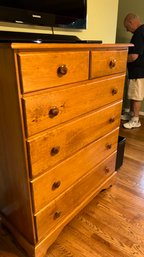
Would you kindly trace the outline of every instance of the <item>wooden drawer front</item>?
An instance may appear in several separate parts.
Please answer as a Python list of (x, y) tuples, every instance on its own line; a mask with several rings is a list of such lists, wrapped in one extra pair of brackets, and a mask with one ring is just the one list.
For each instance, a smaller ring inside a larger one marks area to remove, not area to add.
[(112, 132), (82, 149), (82, 150), (76, 153), (76, 154), (62, 162), (58, 165), (49, 171), (45, 173), (39, 177), (31, 181), (32, 191), (34, 206), (34, 212), (38, 212), (42, 208), (44, 207), (52, 200), (65, 190), (71, 185), (78, 179), (85, 174), (103, 160), (116, 150), (117, 146), (118, 134), (118, 128)]
[(45, 234), (50, 232), (51, 231), (54, 226), (55, 228), (57, 224), (62, 221), (69, 216), (71, 212), (73, 215), (73, 213), (77, 208), (80, 209), (82, 204), (85, 205), (86, 200), (92, 196), (98, 187), (100, 185), (114, 172), (115, 168), (116, 153), (115, 155), (115, 153), (112, 155), (99, 165), (97, 166), (87, 174), (81, 179), (76, 182), (76, 184), (71, 187), (59, 197), (55, 200), (51, 202), (48, 206), (38, 213), (35, 217), (38, 236), (38, 240), (40, 240)]
[[(77, 116), (105, 105), (122, 98), (123, 92), (124, 78), (125, 80), (124, 74), (116, 77), (112, 76), (107, 78), (93, 80), (91, 83), (77, 84), (76, 86), (62, 87), (59, 89), (51, 90), (47, 90), (46, 93), (37, 95), (33, 94), (23, 98), (24, 105), (25, 121), (26, 132), (29, 137), (34, 134), (73, 118)], [(55, 115), (50, 115), (52, 109), (55, 113)]]
[(74, 121), (47, 131), (46, 133), (41, 134), (35, 138), (27, 142), (28, 146), (31, 166), (32, 178), (38, 175), (41, 173), (46, 171), (51, 168), (58, 163), (74, 153), (83, 147), (92, 142), (103, 136), (119, 126), (120, 119), (119, 119), (121, 111), (121, 107), (122, 101), (101, 109), (96, 112), (92, 112), (87, 115), (82, 117), (79, 119)]
[(21, 77), (22, 89), (23, 92), (28, 92), (46, 88), (54, 87), (60, 85), (79, 81), (88, 79), (89, 57), (89, 51), (69, 52), (60, 52), (51, 52), (43, 53), (45, 52), (27, 53), (21, 53), (18, 55), (19, 59)]
[(126, 68), (127, 52), (128, 51), (92, 51), (91, 54), (91, 63), (90, 78), (92, 79), (94, 78), (112, 74), (120, 72), (125, 72)]

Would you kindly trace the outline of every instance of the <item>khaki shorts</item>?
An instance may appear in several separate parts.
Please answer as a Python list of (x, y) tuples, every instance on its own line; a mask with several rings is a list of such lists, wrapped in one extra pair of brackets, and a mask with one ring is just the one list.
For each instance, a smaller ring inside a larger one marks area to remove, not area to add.
[(141, 79), (130, 79), (128, 85), (128, 98), (133, 100), (142, 101), (144, 98), (144, 78), (139, 78)]

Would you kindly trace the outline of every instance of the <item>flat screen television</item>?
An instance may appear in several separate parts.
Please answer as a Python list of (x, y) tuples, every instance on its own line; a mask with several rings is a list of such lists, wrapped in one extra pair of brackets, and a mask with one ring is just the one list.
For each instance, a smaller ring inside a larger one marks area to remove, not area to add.
[(86, 29), (87, 2), (87, 0), (0, 0), (0, 21), (7, 22), (25, 24), (44, 26), (53, 27), (79, 29)]

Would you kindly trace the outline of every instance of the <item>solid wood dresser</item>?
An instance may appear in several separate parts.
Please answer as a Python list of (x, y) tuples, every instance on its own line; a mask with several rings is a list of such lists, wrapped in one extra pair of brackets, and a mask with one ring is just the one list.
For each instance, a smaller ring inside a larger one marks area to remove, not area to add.
[(11, 44), (0, 44), (0, 173), (0, 211), (3, 222), (30, 256), (40, 257), (44, 256), (48, 248), (52, 244), (66, 224), (91, 200), (101, 191), (112, 184), (116, 175), (115, 167), (121, 110), (126, 67), (128, 44), (57, 44), (13, 43)]

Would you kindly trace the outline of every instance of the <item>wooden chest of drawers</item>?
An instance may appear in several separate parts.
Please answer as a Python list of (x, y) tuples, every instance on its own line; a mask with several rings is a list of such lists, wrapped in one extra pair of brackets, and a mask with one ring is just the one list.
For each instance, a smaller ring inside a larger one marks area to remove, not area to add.
[(116, 175), (115, 165), (124, 83), (128, 45), (66, 44), (13, 44), (0, 44), (0, 66), (1, 70), (0, 77), (0, 125), (1, 129), (0, 140), (0, 212), (3, 223), (7, 226), (27, 252), (29, 256), (42, 257), (66, 224), (94, 197), (102, 190), (112, 184)]

